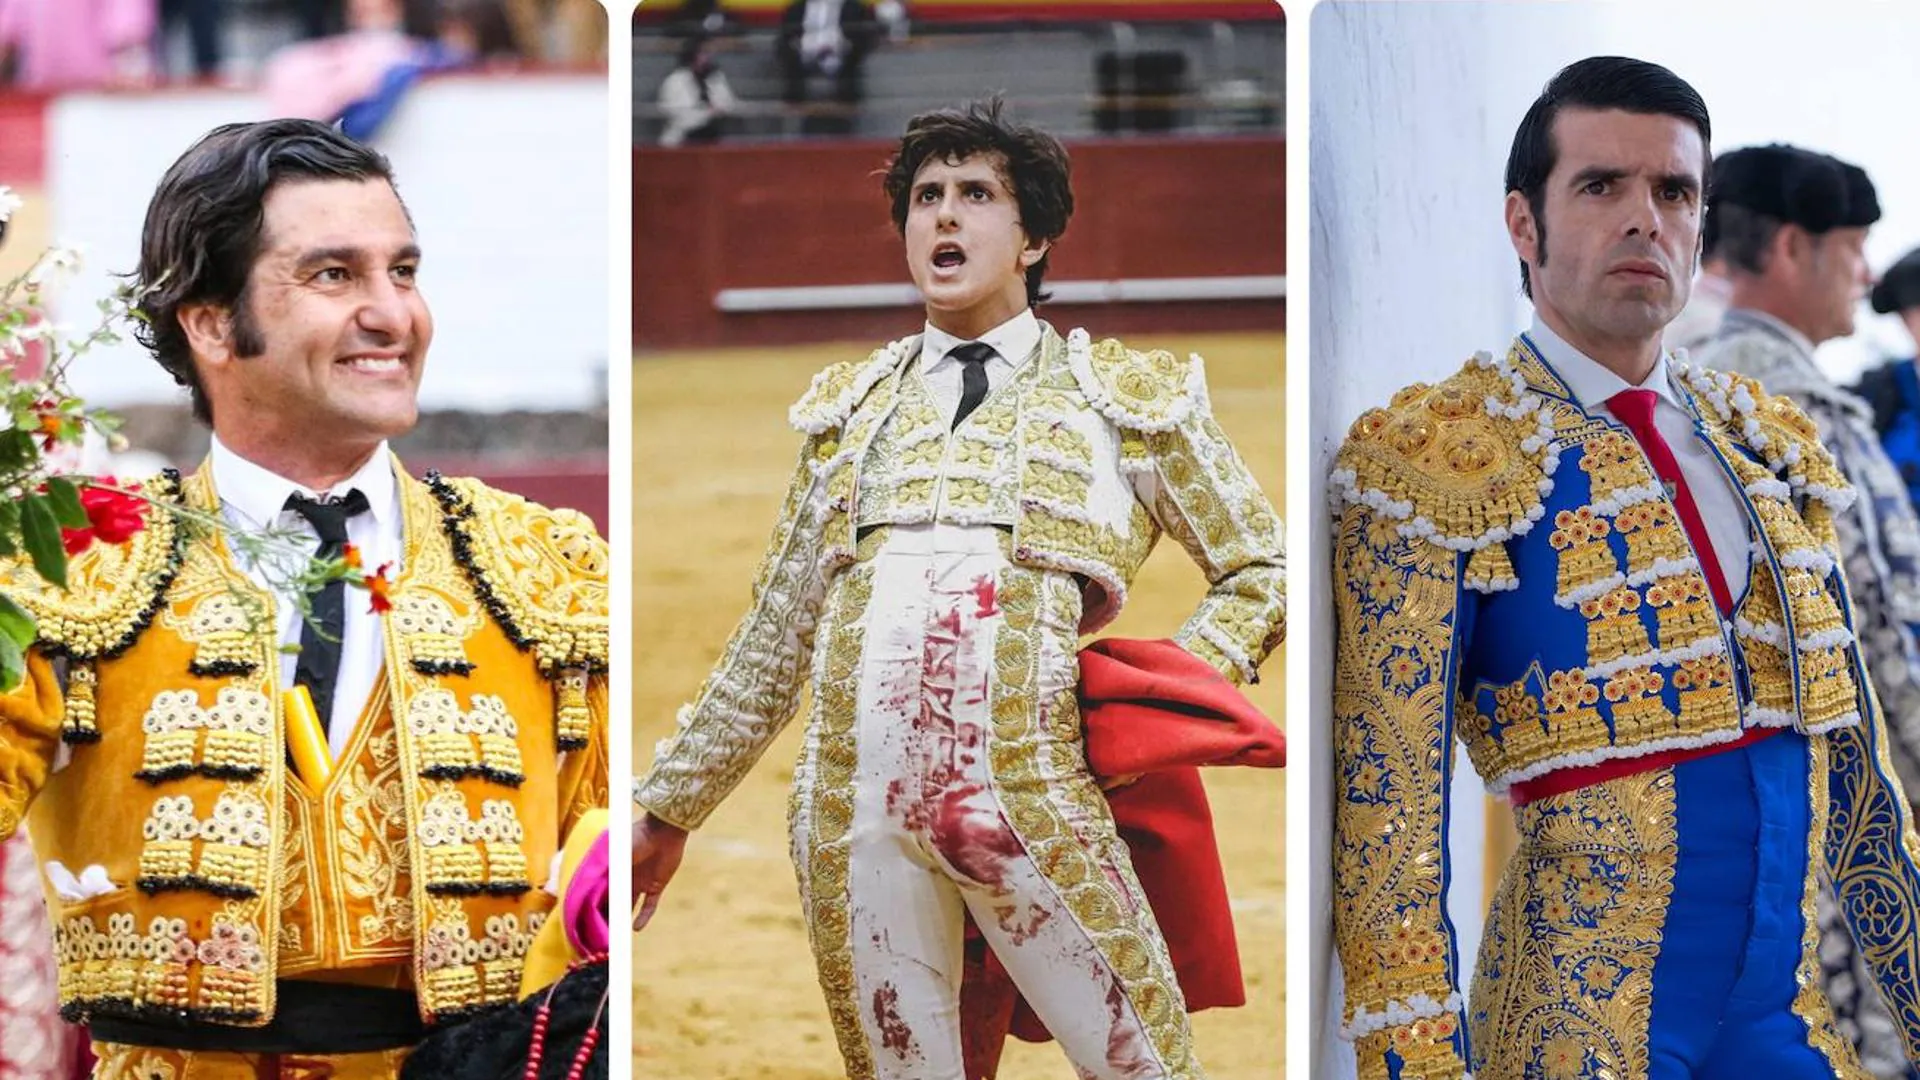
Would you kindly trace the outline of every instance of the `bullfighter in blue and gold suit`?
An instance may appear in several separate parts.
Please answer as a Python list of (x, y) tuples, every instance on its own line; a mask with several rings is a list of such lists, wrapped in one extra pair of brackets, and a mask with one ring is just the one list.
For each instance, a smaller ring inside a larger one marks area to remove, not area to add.
[[(1502, 355), (1482, 354), (1436, 386), (1413, 385), (1358, 420), (1336, 463), (1335, 921), (1347, 992), (1343, 1020), (1365, 1077), (1810, 1077), (1863, 1076), (1819, 986), (1815, 894), (1828, 874), (1915, 1059), (1920, 1060), (1920, 948), (1911, 929), (1920, 883), (1912, 819), (1888, 759), (1882, 718), (1860, 658), (1833, 522), (1854, 495), (1805, 415), (1752, 380), (1696, 368), (1658, 351), (1659, 331), (1681, 306), (1696, 244), (1707, 135), (1705, 107), (1670, 71), (1604, 57), (1574, 65), (1551, 83), (1516, 141), (1516, 162), (1526, 156), (1529, 123), (1547, 134), (1548, 157), (1532, 181), (1509, 166), (1508, 220), (1540, 319)], [(1456, 737), (1491, 791), (1514, 801), (1520, 841), (1489, 912), (1469, 1003), (1460, 996), (1463, 963), (1445, 907), (1449, 879), (1448, 798)], [(1553, 264), (1544, 257), (1547, 218), (1553, 219)], [(1610, 98), (1624, 84), (1650, 93)]]

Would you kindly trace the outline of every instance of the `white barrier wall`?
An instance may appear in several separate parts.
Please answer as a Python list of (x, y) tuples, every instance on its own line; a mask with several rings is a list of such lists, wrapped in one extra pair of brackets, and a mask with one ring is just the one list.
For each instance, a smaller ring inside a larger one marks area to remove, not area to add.
[[(511, 77), (447, 77), (415, 86), (374, 142), (393, 162), (400, 190), (416, 222), (424, 254), (421, 282), (437, 324), (421, 396), (427, 406), (483, 409), (588, 407), (606, 400), (608, 293), (607, 80), (586, 74)], [(267, 103), (256, 94), (213, 90), (185, 90), (148, 95), (72, 95), (54, 102), (48, 118), (48, 194), (53, 206), (55, 239), (86, 245), (86, 272), (59, 298), (58, 319), (84, 327), (92, 325), (95, 300), (109, 294), (115, 273), (134, 269), (145, 205), (164, 170), (202, 134), (221, 123), (267, 118)], [(91, 401), (108, 406), (173, 399), (181, 393), (141, 347), (131, 341), (96, 352), (73, 370), (72, 384)]]

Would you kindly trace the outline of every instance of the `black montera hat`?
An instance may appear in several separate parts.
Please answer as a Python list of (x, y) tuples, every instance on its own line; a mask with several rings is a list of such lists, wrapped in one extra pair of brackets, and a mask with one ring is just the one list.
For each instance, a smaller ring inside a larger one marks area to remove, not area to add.
[(1884, 314), (1893, 313), (1920, 306), (1920, 248), (1908, 253), (1886, 270), (1874, 287), (1870, 295), (1871, 305), (1876, 312)]
[(1783, 144), (1741, 148), (1720, 155), (1713, 164), (1708, 209), (1732, 204), (1789, 223), (1819, 235), (1835, 228), (1869, 226), (1880, 218), (1880, 209), (1873, 183), (1861, 168), (1822, 154)]

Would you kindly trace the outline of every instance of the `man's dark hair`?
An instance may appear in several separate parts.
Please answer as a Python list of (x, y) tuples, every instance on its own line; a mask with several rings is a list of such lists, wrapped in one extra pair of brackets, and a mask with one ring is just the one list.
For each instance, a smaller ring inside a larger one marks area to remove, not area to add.
[[(1073, 210), (1069, 156), (1056, 138), (1031, 126), (1015, 124), (1005, 119), (1000, 98), (971, 102), (962, 109), (943, 109), (913, 117), (884, 175), (883, 188), (890, 201), (893, 224), (904, 235), (914, 178), (927, 162), (935, 160), (956, 164), (974, 155), (985, 154), (998, 158), (1000, 173), (1017, 201), (1021, 226), (1030, 242), (1055, 241), (1064, 233)], [(1040, 288), (1048, 267), (1049, 252), (1025, 270), (1028, 304), (1037, 304), (1049, 298)]]
[(1718, 257), (1734, 269), (1757, 275), (1765, 272), (1768, 252), (1784, 222), (1779, 218), (1732, 203), (1724, 203), (1711, 207), (1711, 226), (1703, 231), (1703, 255), (1708, 258)]
[[(1538, 263), (1547, 262), (1547, 228), (1545, 220), (1546, 182), (1557, 161), (1558, 149), (1553, 140), (1553, 124), (1561, 108), (1569, 106), (1594, 110), (1619, 110), (1635, 114), (1669, 116), (1691, 122), (1700, 133), (1702, 144), (1702, 191), (1703, 195), (1711, 164), (1711, 125), (1705, 102), (1689, 84), (1661, 65), (1624, 57), (1603, 56), (1585, 59), (1565, 67), (1551, 79), (1529, 109), (1515, 133), (1505, 173), (1505, 192), (1522, 192), (1528, 203), (1536, 226)], [(1530, 269), (1523, 258), (1520, 269), (1522, 292), (1531, 299)]]
[(263, 353), (266, 342), (251, 315), (247, 289), (250, 270), (261, 252), (265, 199), (277, 183), (340, 180), (393, 182), (391, 167), (385, 156), (324, 124), (305, 120), (283, 119), (221, 126), (208, 133), (169, 168), (150, 201), (142, 234), (140, 260), (131, 282), (138, 293), (134, 334), (178, 384), (190, 390), (194, 417), (211, 426), (213, 416), (177, 314), (184, 305), (213, 304), (230, 310), (235, 353), (245, 358)]

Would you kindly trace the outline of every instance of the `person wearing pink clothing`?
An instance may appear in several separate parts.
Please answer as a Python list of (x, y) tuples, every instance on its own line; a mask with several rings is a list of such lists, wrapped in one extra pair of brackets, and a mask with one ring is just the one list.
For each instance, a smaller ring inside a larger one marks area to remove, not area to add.
[(15, 85), (29, 90), (54, 91), (141, 83), (150, 77), (152, 65), (149, 43), (156, 26), (156, 0), (0, 0), (0, 56), (10, 57), (15, 67)]

